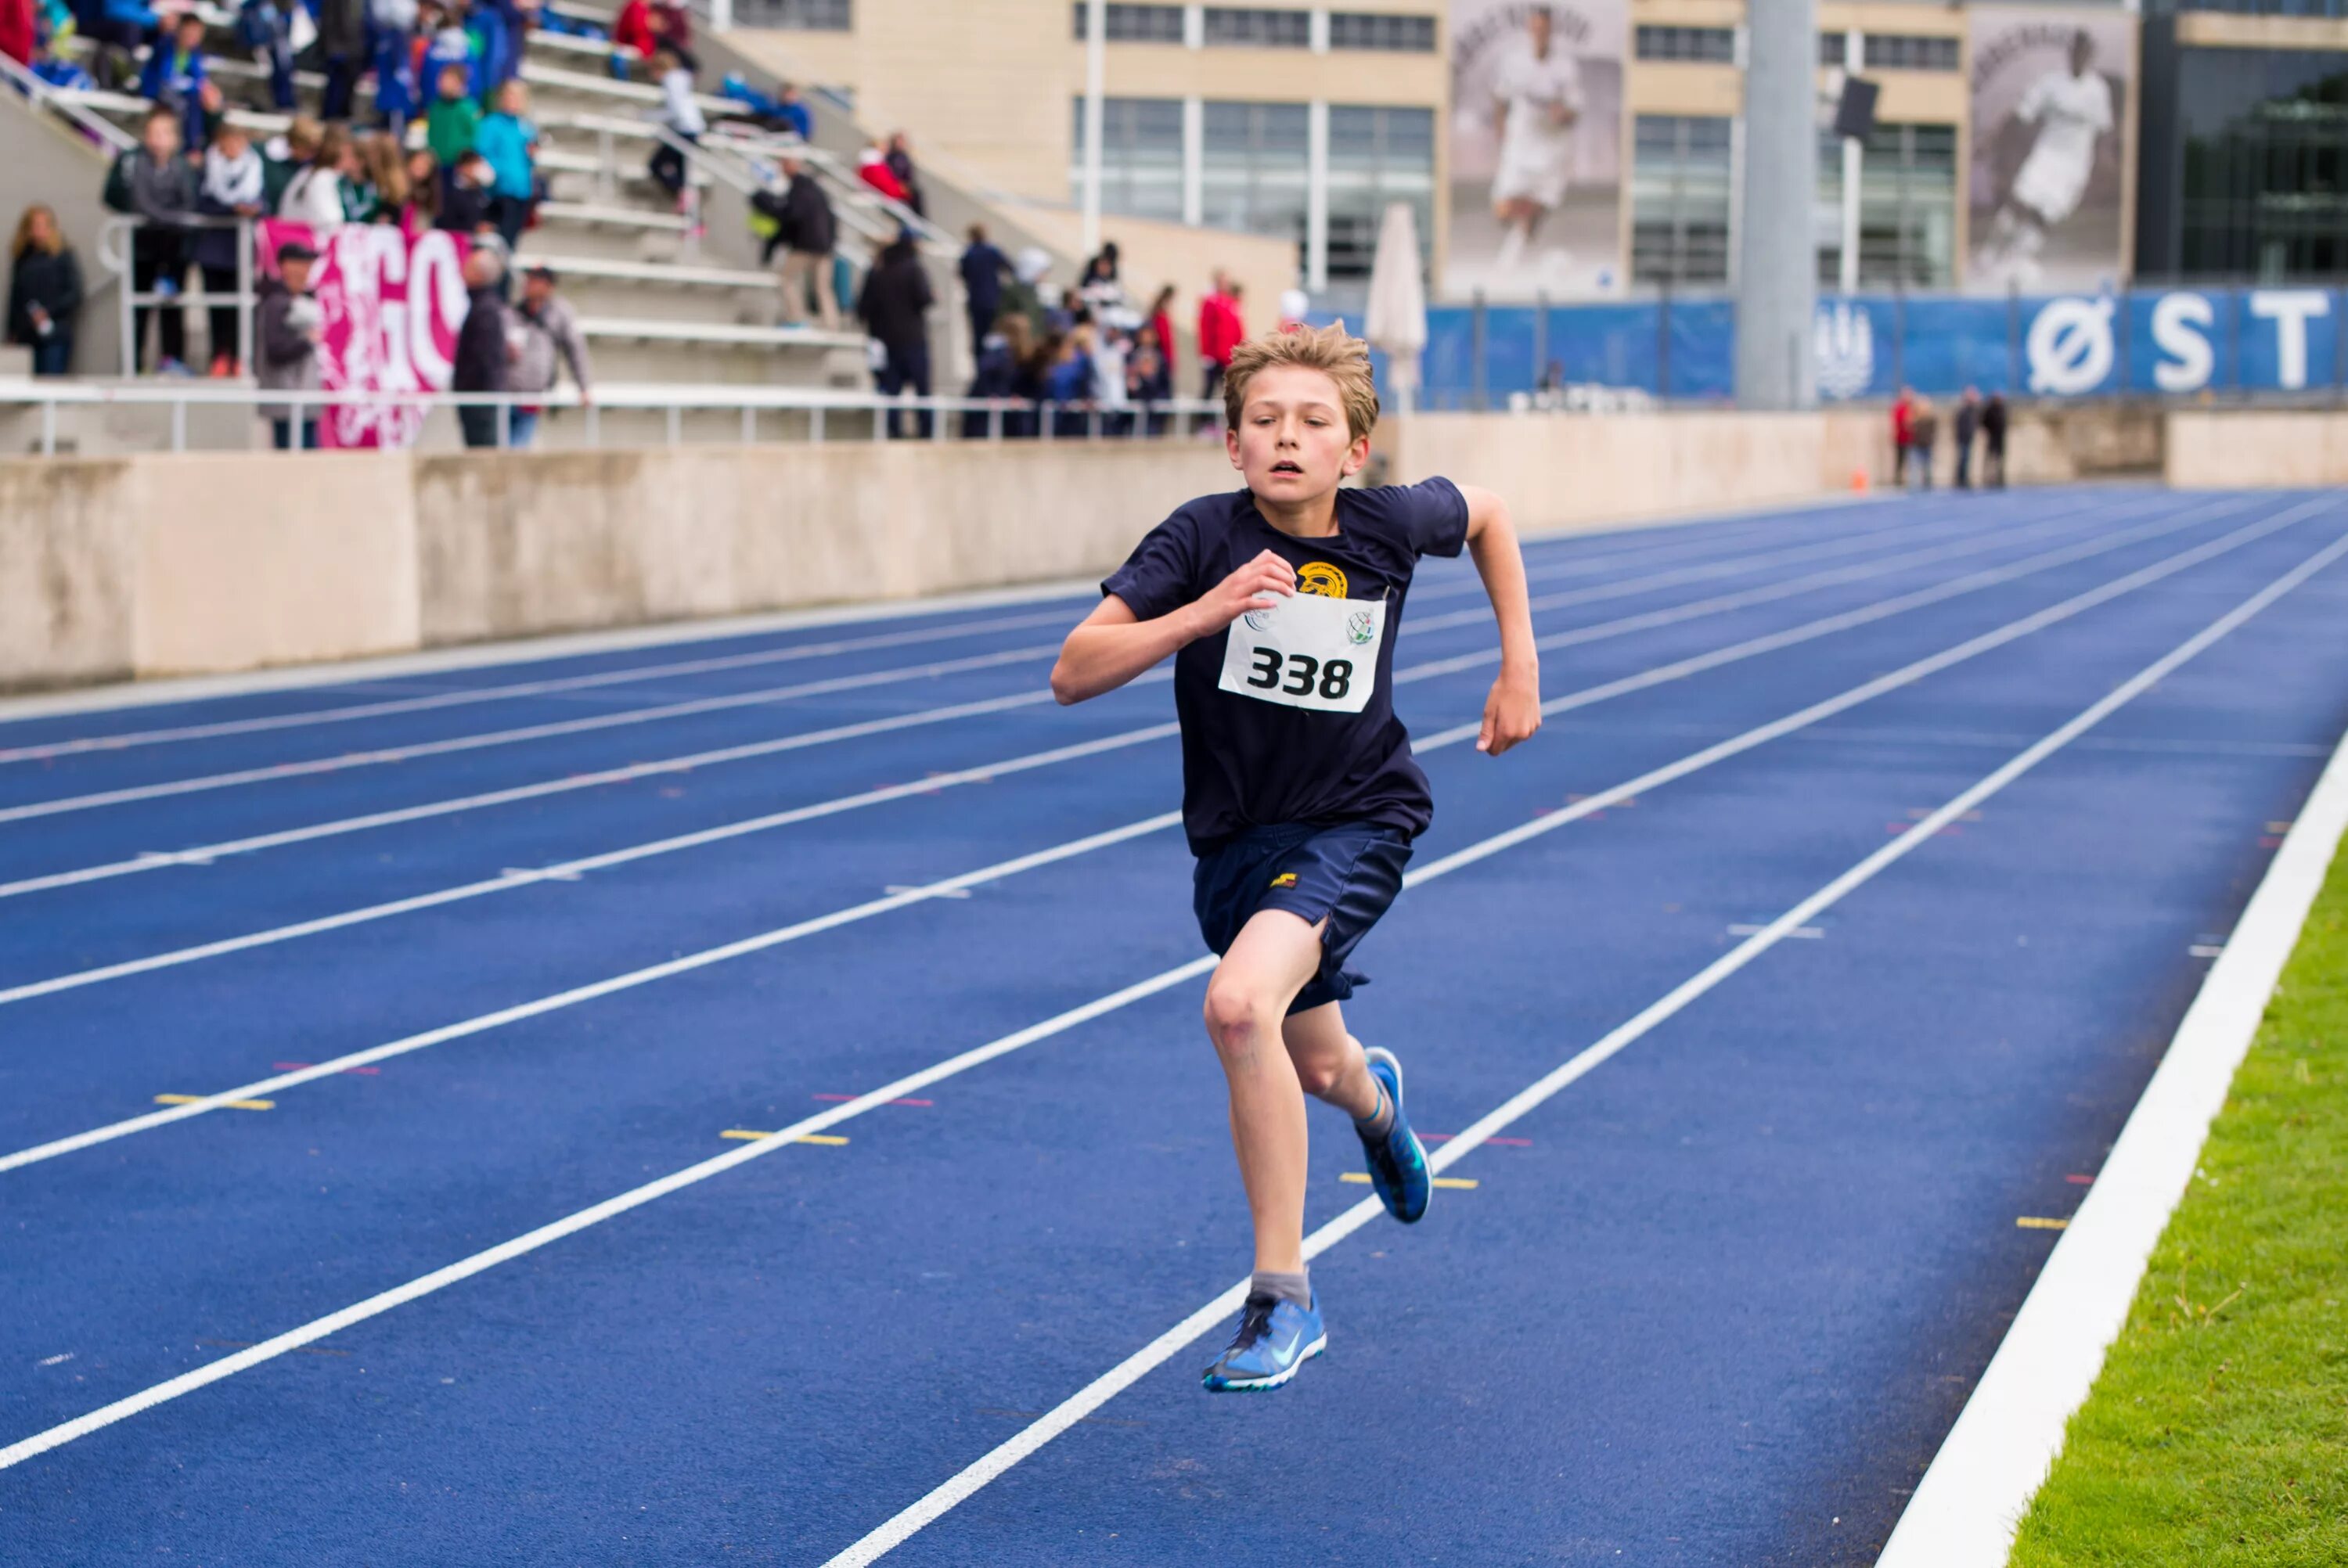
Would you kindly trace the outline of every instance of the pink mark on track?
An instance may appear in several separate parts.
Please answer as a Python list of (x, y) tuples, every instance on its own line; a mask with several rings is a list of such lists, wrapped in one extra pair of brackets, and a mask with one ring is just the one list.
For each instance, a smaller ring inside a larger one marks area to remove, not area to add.
[[(1487, 1144), (1514, 1147), (1531, 1147), (1531, 1141), (1524, 1138), (1499, 1136), (1492, 1136), (1482, 1141)], [(1457, 1135), (1447, 1133), (1420, 1133), (1421, 1141), (1426, 1143), (1441, 1143), (1450, 1141)]]
[(2071, 1173), (2065, 1177), (2067, 1184), (2081, 1185), (2092, 1185), (2096, 1178), (2091, 1174)]
[[(304, 1062), (278, 1061), (272, 1064), (273, 1071), (287, 1071), (305, 1070), (316, 1064)], [(381, 1069), (372, 1066), (358, 1066), (341, 1070), (344, 1074), (379, 1075)]]
[[(891, 1105), (923, 1108), (932, 1108), (934, 1102), (925, 1099), (902, 1098), (887, 1102)], [(816, 1093), (811, 1097), (819, 1102), (847, 1102), (862, 1097), (841, 1093)]]

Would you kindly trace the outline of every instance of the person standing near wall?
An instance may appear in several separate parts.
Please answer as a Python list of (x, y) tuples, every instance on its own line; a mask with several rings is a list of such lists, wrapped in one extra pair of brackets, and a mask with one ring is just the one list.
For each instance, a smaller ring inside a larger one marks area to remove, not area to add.
[(540, 139), (538, 128), (529, 118), (529, 88), (519, 79), (509, 79), (496, 90), (496, 109), (479, 122), (475, 139), (476, 149), (489, 161), (492, 173), (492, 220), (510, 251), (515, 246), (528, 224), (536, 198), (537, 178), (534, 161)]
[(1984, 406), (1980, 419), (1984, 444), (1984, 487), (2002, 489), (2005, 487), (2006, 477), (2005, 469), (2008, 410), (2003, 393), (1993, 393)]
[[(507, 329), (507, 308), (499, 293), (505, 269), (496, 251), (478, 248), (467, 256), (463, 272), (469, 292), (469, 308), (454, 350), (451, 390), (458, 393), (506, 393), (510, 387), (511, 354)], [(498, 447), (501, 411), (494, 405), (464, 405), (458, 411), (465, 444), (468, 448)]]
[[(281, 245), (276, 253), (277, 275), (261, 280), (254, 325), (257, 384), (265, 390), (313, 392), (320, 387), (318, 356), (323, 323), (320, 308), (307, 292), (317, 251), (295, 241)], [(263, 404), (259, 413), (272, 422), (276, 449), (316, 449), (318, 420), (315, 405)]]
[(1218, 395), (1234, 353), (1246, 335), (1241, 303), (1241, 289), (1224, 273), (1217, 270), (1210, 293), (1200, 303), (1197, 339), (1203, 375), (1201, 398), (1213, 400)]
[[(577, 386), (582, 405), (592, 403), (591, 364), (587, 346), (570, 304), (557, 294), (557, 276), (551, 269), (541, 266), (530, 269), (524, 278), (521, 304), (513, 312), (521, 351), (511, 370), (511, 390), (517, 393), (551, 393), (557, 385), (561, 366), (567, 365)], [(510, 419), (510, 440), (512, 446), (524, 449), (531, 445), (542, 409), (532, 407), (515, 410)]]
[(1917, 489), (1928, 492), (1932, 488), (1934, 450), (1938, 431), (1938, 415), (1931, 398), (1920, 396), (1915, 402), (1911, 425), (1912, 451), (1915, 462)]
[(1971, 463), (1973, 443), (1981, 420), (1981, 401), (1977, 389), (1969, 385), (1964, 390), (1953, 420), (1954, 451), (1953, 487), (1960, 489), (1971, 489)]
[(1904, 386), (1900, 389), (1890, 411), (1891, 429), (1895, 453), (1893, 482), (1903, 488), (1910, 481), (1909, 468), (1912, 440), (1912, 425), (1915, 405), (1913, 390)]
[(140, 146), (122, 155), (107, 179), (107, 204), (140, 220), (132, 239), (133, 292), (163, 295), (163, 304), (139, 306), (133, 316), (133, 370), (143, 370), (147, 321), (160, 315), (158, 331), (161, 372), (167, 374), (186, 374), (183, 314), (177, 301), (188, 265), (189, 221), (196, 213), (198, 197), (194, 172), (180, 150), (180, 118), (173, 111), (160, 107), (149, 109), (142, 125)]
[[(911, 235), (902, 232), (885, 248), (866, 278), (856, 309), (870, 338), (880, 345), (884, 356), (876, 379), (879, 393), (892, 398), (908, 390), (924, 399), (932, 395), (926, 318), (935, 298)], [(915, 417), (917, 434), (931, 435), (931, 414), (925, 409)], [(891, 435), (900, 433), (900, 414), (892, 408), (888, 415)]]
[(775, 241), (780, 251), (780, 311), (785, 324), (798, 324), (805, 320), (808, 286), (812, 277), (821, 326), (827, 330), (838, 330), (839, 308), (833, 280), (832, 254), (836, 245), (837, 221), (829, 200), (798, 158), (787, 156), (778, 164), (788, 184), (778, 199), (764, 191), (761, 197), (778, 205), (761, 207), (780, 225)]
[[(250, 241), (235, 220), (256, 218), (265, 213), (265, 170), (261, 154), (251, 147), (245, 128), (232, 121), (222, 123), (203, 165), (200, 190), (200, 211), (214, 222), (195, 232), (192, 253), (206, 293), (216, 297), (235, 294), (239, 277), (239, 247)], [(238, 307), (232, 303), (211, 305), (209, 310), (211, 374), (219, 378), (244, 373), (238, 360)]]
[(26, 208), (15, 230), (11, 247), (12, 268), (7, 313), (8, 339), (32, 349), (36, 376), (63, 376), (70, 370), (76, 321), (84, 292), (77, 259), (64, 239), (53, 210), (43, 204)]
[(974, 357), (979, 354), (1000, 310), (1004, 292), (1004, 281), (1011, 267), (1006, 256), (990, 242), (983, 224), (973, 223), (968, 231), (969, 244), (957, 264), (963, 286)]

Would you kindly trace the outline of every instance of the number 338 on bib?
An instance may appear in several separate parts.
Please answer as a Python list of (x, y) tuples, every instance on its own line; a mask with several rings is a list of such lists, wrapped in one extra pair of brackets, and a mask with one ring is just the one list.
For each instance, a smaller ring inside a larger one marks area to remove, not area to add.
[(1354, 713), (1362, 712), (1374, 692), (1386, 606), (1383, 600), (1348, 600), (1298, 593), (1271, 609), (1250, 611), (1231, 624), (1220, 684), (1221, 691), (1292, 707), (1324, 712)]

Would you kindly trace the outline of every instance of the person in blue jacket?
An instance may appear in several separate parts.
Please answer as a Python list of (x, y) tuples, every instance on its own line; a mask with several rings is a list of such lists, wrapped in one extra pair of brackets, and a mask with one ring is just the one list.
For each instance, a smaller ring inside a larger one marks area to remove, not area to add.
[(493, 176), (491, 190), (494, 220), (510, 252), (526, 226), (536, 197), (535, 151), (540, 138), (536, 125), (529, 118), (528, 87), (517, 78), (505, 82), (496, 92), (494, 111), (482, 119), (476, 134), (475, 148), (489, 163)]
[(295, 106), (293, 34), (294, 15), (300, 0), (246, 0), (238, 15), (237, 33), (241, 43), (268, 61), (272, 105), (280, 113), (291, 112)]
[(201, 152), (210, 143), (211, 113), (221, 102), (220, 95), (208, 80), (203, 46), (206, 27), (202, 18), (191, 12), (180, 14), (168, 36), (157, 38), (139, 81), (139, 95), (180, 116), (183, 148), (191, 152)]

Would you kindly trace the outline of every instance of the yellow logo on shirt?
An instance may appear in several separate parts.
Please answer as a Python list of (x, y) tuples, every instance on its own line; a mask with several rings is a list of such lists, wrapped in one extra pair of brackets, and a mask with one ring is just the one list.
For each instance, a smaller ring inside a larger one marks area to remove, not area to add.
[(1320, 561), (1307, 562), (1298, 569), (1298, 588), (1301, 592), (1341, 600), (1347, 597), (1347, 579), (1343, 570), (1334, 565)]
[(1298, 878), (1295, 873), (1284, 873), (1276, 876), (1269, 885), (1271, 888), (1291, 887), (1296, 886)]

